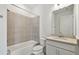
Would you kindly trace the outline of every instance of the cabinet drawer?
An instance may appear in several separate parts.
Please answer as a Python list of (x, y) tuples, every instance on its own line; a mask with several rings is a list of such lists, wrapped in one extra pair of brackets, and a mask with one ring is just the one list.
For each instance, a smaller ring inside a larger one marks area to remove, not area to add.
[(51, 40), (47, 40), (46, 43), (52, 45), (56, 47), (65, 49), (70, 51), (75, 52), (75, 48), (76, 46), (64, 43), (52, 41)]

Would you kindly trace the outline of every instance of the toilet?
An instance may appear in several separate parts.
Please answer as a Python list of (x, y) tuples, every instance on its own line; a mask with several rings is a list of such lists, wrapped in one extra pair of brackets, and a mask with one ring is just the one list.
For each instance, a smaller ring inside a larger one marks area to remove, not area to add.
[(42, 38), (40, 40), (40, 44), (33, 47), (33, 49), (32, 53), (35, 55), (44, 55), (44, 51), (45, 43), (46, 39)]

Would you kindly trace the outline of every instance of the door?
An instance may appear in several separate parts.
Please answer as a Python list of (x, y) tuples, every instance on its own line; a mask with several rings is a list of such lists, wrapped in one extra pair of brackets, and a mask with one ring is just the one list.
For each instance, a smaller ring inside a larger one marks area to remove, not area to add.
[(46, 46), (46, 54), (49, 55), (56, 55), (57, 54), (56, 51), (56, 47), (52, 46), (48, 44)]
[(3, 54), (3, 47), (4, 49), (3, 44), (3, 18), (4, 17), (0, 16), (0, 55)]

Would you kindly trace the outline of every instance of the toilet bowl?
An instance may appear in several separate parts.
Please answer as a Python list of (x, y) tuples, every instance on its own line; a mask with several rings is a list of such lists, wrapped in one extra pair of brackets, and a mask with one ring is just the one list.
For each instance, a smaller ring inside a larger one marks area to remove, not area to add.
[(33, 54), (38, 55), (44, 54), (43, 53), (43, 46), (39, 45), (38, 45), (34, 47), (33, 50)]
[(33, 52), (31, 52), (35, 55), (43, 55), (44, 54), (44, 50), (43, 52), (45, 45), (45, 41), (47, 41), (43, 38), (41, 39), (40, 40), (40, 45), (37, 45), (33, 47)]

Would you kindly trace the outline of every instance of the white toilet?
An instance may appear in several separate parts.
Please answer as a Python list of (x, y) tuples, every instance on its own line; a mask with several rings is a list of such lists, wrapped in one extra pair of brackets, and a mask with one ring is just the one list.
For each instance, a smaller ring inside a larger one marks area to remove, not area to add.
[(44, 50), (43, 50), (45, 46), (45, 43), (46, 39), (42, 38), (40, 40), (40, 45), (37, 45), (33, 47), (33, 52), (31, 52), (35, 55), (44, 55)]

